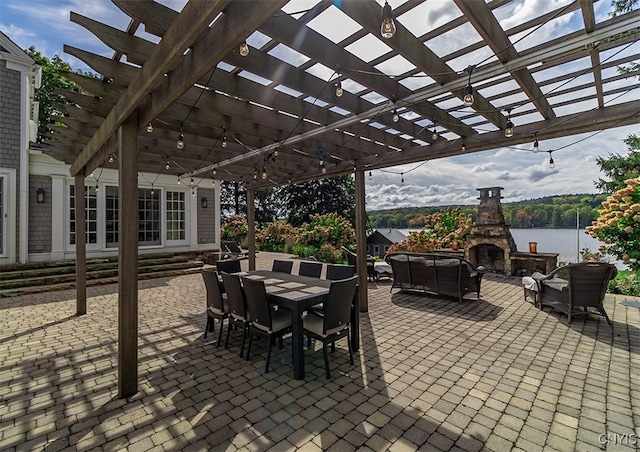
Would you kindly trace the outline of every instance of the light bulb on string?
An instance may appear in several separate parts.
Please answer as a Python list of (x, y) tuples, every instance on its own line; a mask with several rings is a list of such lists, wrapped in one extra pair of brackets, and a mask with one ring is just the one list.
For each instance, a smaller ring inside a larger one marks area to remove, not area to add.
[(464, 105), (468, 107), (473, 105), (474, 101), (473, 88), (471, 84), (471, 75), (475, 66), (469, 65), (465, 70), (468, 74), (468, 83), (465, 89), (465, 93), (463, 99)]
[(538, 153), (539, 151), (539, 143), (537, 139), (537, 134), (535, 131), (533, 134), (534, 137), (533, 150), (534, 153)]
[(181, 182), (181, 178), (179, 175), (177, 178), (177, 183), (180, 184), (181, 184), (182, 180)]
[(391, 7), (386, 0), (385, 4), (382, 9), (382, 19), (380, 32), (383, 38), (389, 39), (393, 37), (396, 31), (396, 26), (393, 17), (393, 12)]
[(113, 163), (114, 159), (114, 157), (112, 153), (109, 157), (108, 161), (109, 163)]
[(372, 173), (373, 172), (369, 171), (368, 179), (371, 180), (372, 180)]
[(223, 139), (221, 144), (222, 148), (226, 148), (228, 143), (227, 144), (226, 128), (223, 128)]
[(184, 142), (184, 134), (181, 132), (177, 141), (176, 146), (178, 150), (183, 150), (184, 148), (185, 143)]
[(153, 197), (155, 193), (154, 188), (152, 183), (151, 192), (150, 190), (150, 195)]
[(241, 43), (239, 48), (239, 52), (241, 56), (246, 57), (249, 53), (249, 48), (246, 42), (246, 41), (242, 43)]
[(466, 144), (464, 140), (464, 138), (462, 138), (461, 151), (464, 152), (466, 151)]
[(266, 180), (268, 176), (267, 172), (266, 167), (263, 167), (261, 176), (264, 181), (265, 178)]
[(192, 190), (192, 197), (195, 197), (195, 190)]
[(152, 133), (154, 129), (153, 130), (153, 126), (151, 122), (150, 121), (146, 127), (147, 134), (148, 133)]
[(167, 159), (165, 163), (165, 170), (169, 170), (170, 168), (170, 163), (168, 159)]
[(212, 174), (215, 176), (217, 173), (217, 171), (215, 163), (214, 164), (212, 171)]
[(326, 168), (323, 162), (320, 166), (321, 166), (321, 172), (322, 174), (326, 174), (327, 169)]
[(552, 151), (546, 151), (548, 152), (550, 156), (549, 161), (549, 166), (551, 169), (555, 168), (555, 164), (554, 160), (552, 156)]
[(253, 178), (253, 180), (257, 180), (258, 175), (257, 173), (257, 169), (254, 169)]
[(395, 124), (396, 123), (399, 121), (399, 115), (396, 108), (395, 110), (394, 108), (392, 115), (392, 120)]
[(439, 137), (436, 127), (436, 123), (434, 120), (433, 125), (432, 138), (434, 141), (438, 139)]
[(514, 125), (510, 118), (511, 112), (511, 108), (507, 108), (509, 109), (504, 110), (508, 112), (508, 116), (505, 130), (504, 135), (505, 133), (505, 137), (510, 138), (514, 135)]
[(401, 173), (401, 186), (404, 186), (405, 184), (404, 175), (405, 174)]
[(335, 93), (337, 97), (342, 97), (344, 91), (342, 87), (341, 81), (338, 81), (336, 84), (336, 89)]

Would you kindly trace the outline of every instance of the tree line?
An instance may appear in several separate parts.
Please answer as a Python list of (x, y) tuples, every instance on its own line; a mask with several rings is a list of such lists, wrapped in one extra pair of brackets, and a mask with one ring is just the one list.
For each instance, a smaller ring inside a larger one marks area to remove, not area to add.
[[(552, 196), (502, 204), (505, 222), (514, 228), (575, 228), (579, 211), (579, 223), (581, 228), (588, 226), (597, 218), (602, 202), (607, 198), (607, 194), (569, 194)], [(402, 208), (368, 212), (369, 219), (373, 228), (398, 228), (402, 229), (411, 228), (421, 228), (424, 224), (423, 217), (451, 207), (459, 208), (462, 213), (471, 214), (474, 222), (477, 216), (477, 205), (453, 205), (451, 206), (437, 206)]]

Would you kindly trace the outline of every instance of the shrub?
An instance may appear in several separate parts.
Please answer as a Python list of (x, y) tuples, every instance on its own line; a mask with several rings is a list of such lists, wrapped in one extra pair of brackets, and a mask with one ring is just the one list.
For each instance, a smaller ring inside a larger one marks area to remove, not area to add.
[(424, 226), (420, 232), (411, 232), (405, 240), (394, 244), (389, 248), (388, 253), (401, 251), (414, 252), (430, 252), (436, 249), (450, 246), (454, 240), (462, 240), (471, 230), (472, 219), (471, 214), (465, 214), (461, 212), (459, 208), (450, 208), (425, 216), (420, 220), (424, 220)]
[(248, 231), (248, 224), (246, 219), (241, 215), (236, 214), (229, 217), (225, 219), (221, 227), (221, 235), (223, 240), (228, 240), (239, 241), (247, 235)]
[(256, 239), (261, 250), (281, 252), (285, 250), (287, 240), (292, 239), (294, 236), (296, 231), (294, 227), (285, 221), (279, 220), (273, 220), (272, 222), (268, 223), (261, 229), (256, 232)]
[(322, 214), (311, 215), (311, 221), (299, 227), (295, 235), (295, 244), (292, 251), (299, 256), (304, 257), (314, 257), (321, 261), (334, 263), (343, 261), (342, 253), (339, 247), (351, 245), (355, 243), (355, 231), (348, 220), (334, 213)]
[(587, 233), (607, 244), (606, 252), (620, 259), (632, 269), (636, 271), (640, 271), (640, 248), (638, 244), (640, 240), (640, 177), (625, 181), (626, 186), (611, 195), (603, 203), (597, 219), (585, 229)]
[(614, 280), (610, 281), (608, 289), (609, 292), (619, 294), (630, 296), (640, 296), (640, 278), (637, 272), (630, 270), (628, 271), (619, 271)]

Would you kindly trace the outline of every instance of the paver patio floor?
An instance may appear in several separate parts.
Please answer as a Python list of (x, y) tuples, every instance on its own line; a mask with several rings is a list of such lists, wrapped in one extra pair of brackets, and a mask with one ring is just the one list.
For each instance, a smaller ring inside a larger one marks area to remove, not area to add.
[[(75, 317), (75, 291), (59, 291), (0, 300), (0, 450), (109, 450), (152, 451), (195, 450), (440, 450), (445, 451), (636, 450), (640, 431), (640, 309), (619, 304), (625, 297), (608, 295), (605, 306), (614, 323), (613, 329), (599, 316), (577, 319), (569, 326), (565, 315), (540, 311), (524, 300), (520, 279), (489, 275), (483, 280), (481, 300), (468, 299), (461, 306), (456, 300), (411, 293), (389, 293), (390, 282), (369, 283), (369, 312), (361, 314), (361, 347), (355, 357), (355, 366), (349, 365), (346, 342), (340, 341), (330, 359), (333, 379), (326, 380), (320, 347), (305, 352), (307, 375), (303, 381), (293, 380), (289, 340), (282, 351), (275, 347), (271, 372), (263, 374), (266, 347), (263, 340), (256, 340), (251, 362), (239, 358), (239, 331), (232, 331), (230, 348), (216, 347), (217, 331), (204, 339), (205, 288), (199, 274), (139, 282), (139, 393), (127, 400), (117, 399), (117, 285), (89, 287), (87, 316)], [(275, 253), (259, 253), (258, 268), (269, 268)]]

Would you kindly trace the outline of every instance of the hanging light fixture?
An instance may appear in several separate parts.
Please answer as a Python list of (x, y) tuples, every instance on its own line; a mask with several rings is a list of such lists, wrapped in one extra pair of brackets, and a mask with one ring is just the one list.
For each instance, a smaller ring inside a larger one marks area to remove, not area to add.
[(504, 110), (508, 113), (508, 116), (505, 130), (504, 135), (505, 133), (505, 137), (510, 138), (514, 135), (514, 125), (510, 118), (512, 108), (508, 108)]
[(170, 168), (170, 163), (168, 157), (165, 163), (165, 167), (164, 165), (165, 170), (169, 170)]
[(405, 184), (404, 176), (402, 172), (401, 174), (401, 186), (404, 186)]
[(555, 164), (554, 160), (552, 156), (552, 152), (554, 151), (546, 151), (548, 152), (550, 156), (549, 163), (549, 167), (553, 169), (554, 167), (555, 169)]
[(337, 97), (342, 97), (342, 96), (344, 92), (340, 79), (338, 81), (335, 86), (336, 86), (336, 90), (335, 93)]
[(391, 6), (385, 0), (385, 4), (382, 9), (382, 16), (381, 29), (380, 29), (382, 37), (388, 39), (394, 36), (396, 30), (396, 26), (393, 18), (393, 14)]
[(253, 179), (253, 180), (257, 180), (258, 175), (257, 170), (257, 168), (254, 168)]
[(184, 134), (181, 132), (180, 131), (179, 137), (177, 141), (176, 146), (178, 150), (183, 150), (184, 148), (185, 143), (184, 142)]
[(466, 144), (464, 140), (464, 137), (462, 137), (462, 140), (461, 151), (464, 152), (466, 151)]
[(179, 176), (177, 176), (177, 182), (180, 186), (181, 182), (181, 177)]
[(214, 177), (217, 173), (215, 161), (213, 166), (212, 173)]
[(534, 153), (538, 153), (539, 151), (539, 143), (537, 139), (537, 132), (533, 132), (534, 140), (533, 147), (533, 151)]
[(473, 88), (471, 84), (471, 75), (475, 66), (469, 65), (464, 71), (468, 73), (468, 83), (465, 89), (465, 93), (463, 98), (463, 102), (465, 106), (470, 106), (474, 104)]
[(267, 179), (268, 173), (267, 175), (267, 170), (265, 166), (263, 166), (262, 173), (261, 175), (262, 179)]
[(222, 148), (226, 148), (228, 143), (227, 144), (226, 128), (223, 128), (223, 137), (222, 142), (221, 144)]
[(371, 180), (372, 180), (372, 173), (373, 172), (369, 171), (368, 179)]
[(151, 122), (150, 121), (146, 127), (147, 134), (148, 133), (152, 133), (154, 129), (153, 130), (153, 126)]
[(153, 197), (155, 193), (153, 184), (152, 183), (151, 192), (150, 190), (150, 195)]
[(434, 119), (433, 123), (432, 140), (436, 141), (439, 137), (436, 127), (436, 122)]
[(249, 48), (246, 42), (246, 41), (241, 44), (240, 43), (239, 51), (240, 55), (244, 57), (246, 57), (249, 53)]
[(113, 163), (114, 159), (114, 155), (112, 153), (109, 157), (108, 161), (109, 163)]
[(323, 174), (326, 174), (327, 169), (326, 168), (326, 167), (323, 162), (322, 162), (320, 166), (321, 170), (322, 175)]

